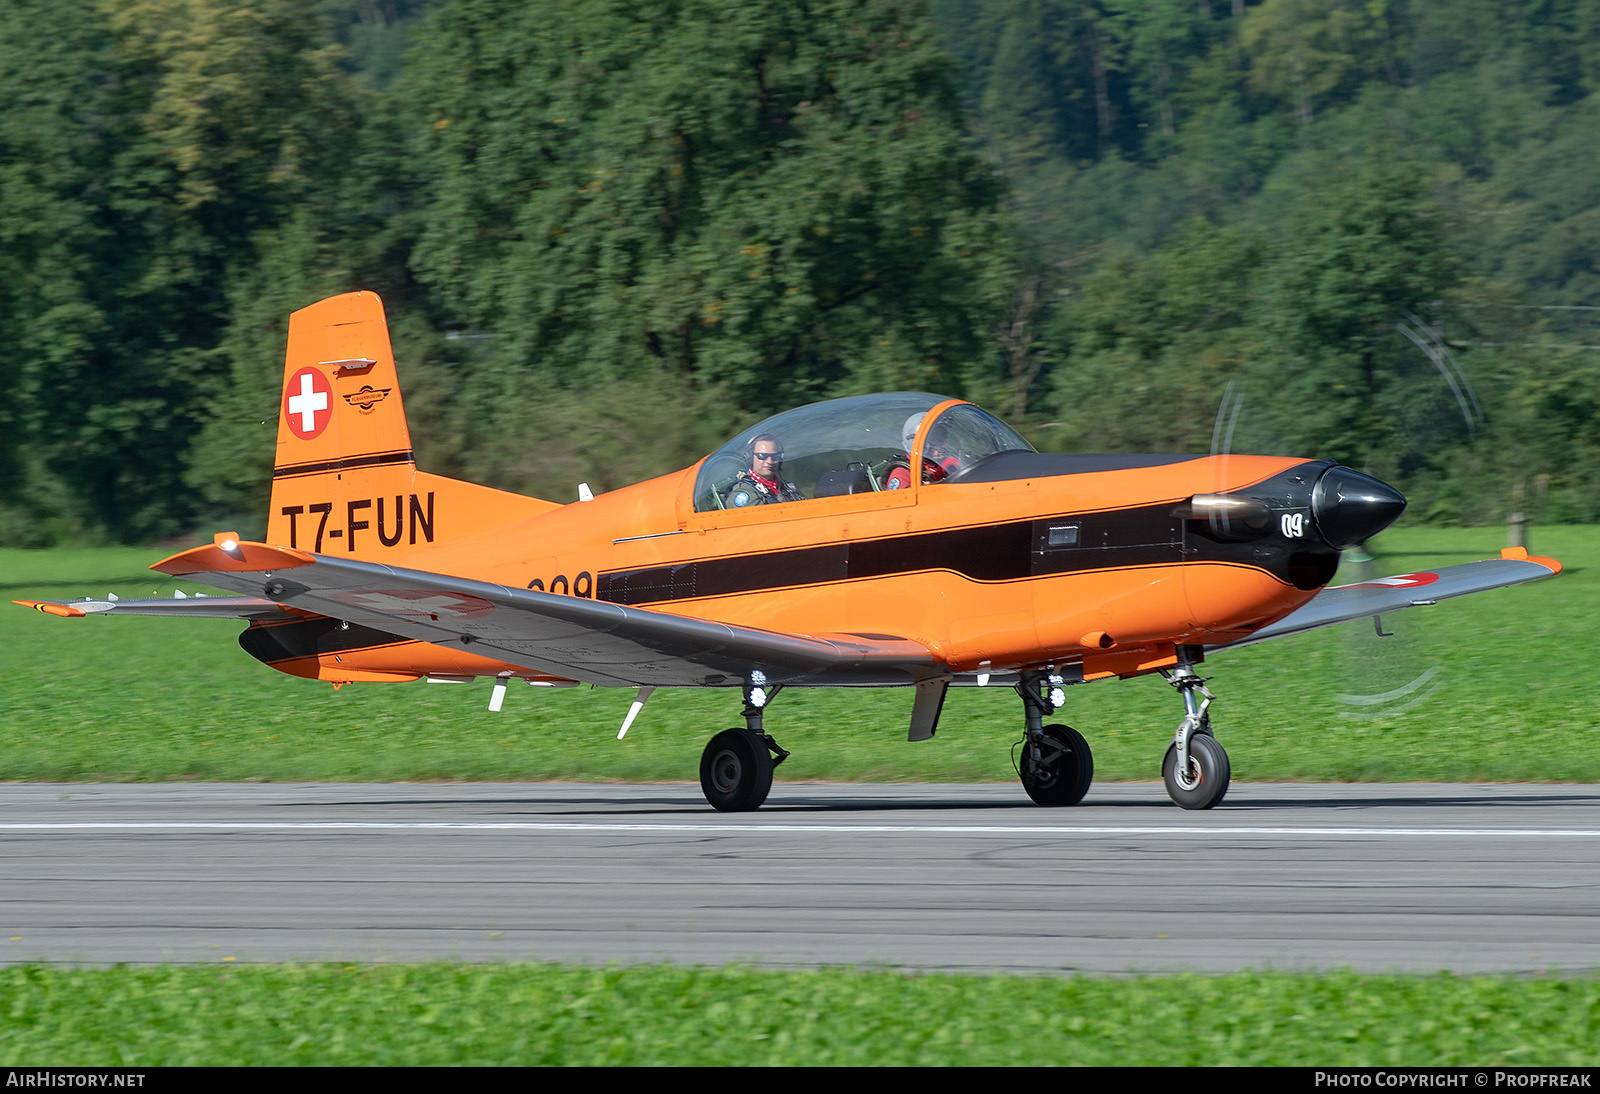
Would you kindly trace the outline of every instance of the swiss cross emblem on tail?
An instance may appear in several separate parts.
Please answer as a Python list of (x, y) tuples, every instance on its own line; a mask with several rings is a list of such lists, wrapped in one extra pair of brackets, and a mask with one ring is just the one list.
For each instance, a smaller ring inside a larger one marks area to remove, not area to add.
[(328, 380), (318, 369), (307, 367), (296, 372), (287, 383), (284, 394), (284, 414), (291, 430), (298, 439), (307, 440), (315, 439), (328, 424), (332, 414), (332, 391)]

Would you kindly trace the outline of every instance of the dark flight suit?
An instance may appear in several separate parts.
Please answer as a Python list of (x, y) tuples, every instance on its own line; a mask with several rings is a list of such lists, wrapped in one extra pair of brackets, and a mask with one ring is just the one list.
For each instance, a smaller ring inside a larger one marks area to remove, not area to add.
[(733, 483), (723, 495), (724, 506), (729, 509), (800, 500), (804, 500), (803, 496), (792, 482), (778, 480), (776, 489), (756, 477), (749, 471), (741, 471)]

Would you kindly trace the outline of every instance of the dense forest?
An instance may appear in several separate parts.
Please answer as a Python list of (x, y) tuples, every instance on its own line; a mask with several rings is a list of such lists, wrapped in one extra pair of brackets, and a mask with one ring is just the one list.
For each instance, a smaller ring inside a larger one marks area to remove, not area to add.
[(588, 0), (0, 0), (0, 545), (164, 540), (224, 526), (262, 532), (288, 313), (325, 295), (365, 287), (384, 296), (420, 458), (429, 468), (563, 501), (582, 479), (603, 490), (684, 465), (754, 418), (815, 398), (895, 387), (972, 397), (1051, 450), (1276, 451), (1329, 456), (1400, 482), (1421, 520), (1483, 524), (1520, 508), (1541, 522), (1600, 522), (1600, 6), (1580, 0)]

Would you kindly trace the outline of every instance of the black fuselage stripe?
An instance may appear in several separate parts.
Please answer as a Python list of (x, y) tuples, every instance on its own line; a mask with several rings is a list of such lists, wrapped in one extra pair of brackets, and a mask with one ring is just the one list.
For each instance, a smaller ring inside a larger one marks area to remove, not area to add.
[(342, 457), (336, 460), (280, 466), (274, 469), (274, 479), (297, 476), (317, 474), (369, 467), (413, 463), (415, 459), (413, 450), (391, 452)]
[[(996, 582), (1074, 572), (1178, 563), (1185, 560), (1183, 525), (1170, 504), (1106, 513), (1069, 515), (732, 557), (709, 559), (600, 574), (596, 591), (597, 599), (631, 605), (710, 597), (940, 570), (954, 572), (975, 581)], [(1064, 522), (1078, 525), (1078, 544), (1068, 549), (1042, 549), (1041, 530)]]
[(1300, 463), (1250, 485), (1248, 496), (1264, 502), (1273, 516), (1266, 527), (1247, 535), (1223, 534), (1203, 520), (1189, 519), (1179, 498), (1116, 510), (1058, 514), (1016, 521), (692, 561), (601, 573), (594, 589), (597, 599), (633, 605), (751, 593), (936, 571), (953, 572), (974, 581), (996, 583), (1065, 574), (1194, 563), (1218, 563), (1247, 567), (1305, 591), (1327, 584), (1337, 566), (1339, 554), (1316, 534), (1280, 533), (1277, 514), (1308, 513), (1314, 485), (1324, 463)]

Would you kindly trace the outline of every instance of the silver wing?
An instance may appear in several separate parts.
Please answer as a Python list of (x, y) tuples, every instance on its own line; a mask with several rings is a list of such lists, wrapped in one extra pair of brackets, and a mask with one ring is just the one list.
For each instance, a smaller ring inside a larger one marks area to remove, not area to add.
[(549, 594), (456, 577), (255, 544), (240, 544), (231, 555), (214, 546), (197, 548), (156, 564), (157, 570), (243, 594), (235, 603), (280, 605), (401, 636), (471, 652), (565, 679), (610, 686), (741, 686), (758, 670), (768, 683), (840, 686), (903, 685), (947, 677), (947, 670), (922, 643), (890, 636), (841, 634), (798, 636), (570, 596)]
[(1499, 558), (1326, 588), (1301, 608), (1240, 641), (1207, 650), (1234, 648), (1340, 623), (1377, 616), (1412, 607), (1431, 605), (1441, 600), (1550, 577), (1562, 570), (1559, 561), (1528, 555), (1525, 550), (1508, 547)]
[[(444, 646), (456, 646), (554, 676), (602, 685), (739, 686), (757, 669), (772, 683), (840, 686), (906, 685), (948, 677), (948, 670), (920, 642), (880, 635), (792, 635), (580, 598), (517, 589), (443, 575), (243, 543), (233, 558), (216, 546), (197, 548), (157, 564), (156, 569), (244, 594), (239, 596), (16, 602), (58, 615), (138, 614), (266, 620), (296, 618), (285, 606)], [(1560, 562), (1508, 548), (1500, 558), (1327, 588), (1302, 608), (1235, 643), (1207, 648), (1208, 652), (1239, 647), (1323, 627), (1552, 576), (1561, 570)], [(982, 682), (1012, 684), (1015, 673), (998, 673)], [(953, 683), (979, 683), (976, 673), (962, 673)]]
[[(1499, 558), (1326, 588), (1300, 609), (1238, 641), (1222, 645), (1206, 645), (1207, 655), (1327, 626), (1383, 615), (1407, 608), (1431, 605), (1437, 601), (1550, 577), (1562, 571), (1559, 561), (1527, 554), (1523, 549), (1507, 548)], [(1014, 685), (1020, 678), (1016, 672), (968, 673), (957, 674), (951, 682), (957, 685)], [(1064, 675), (1071, 681), (1071, 666), (1061, 666)]]

